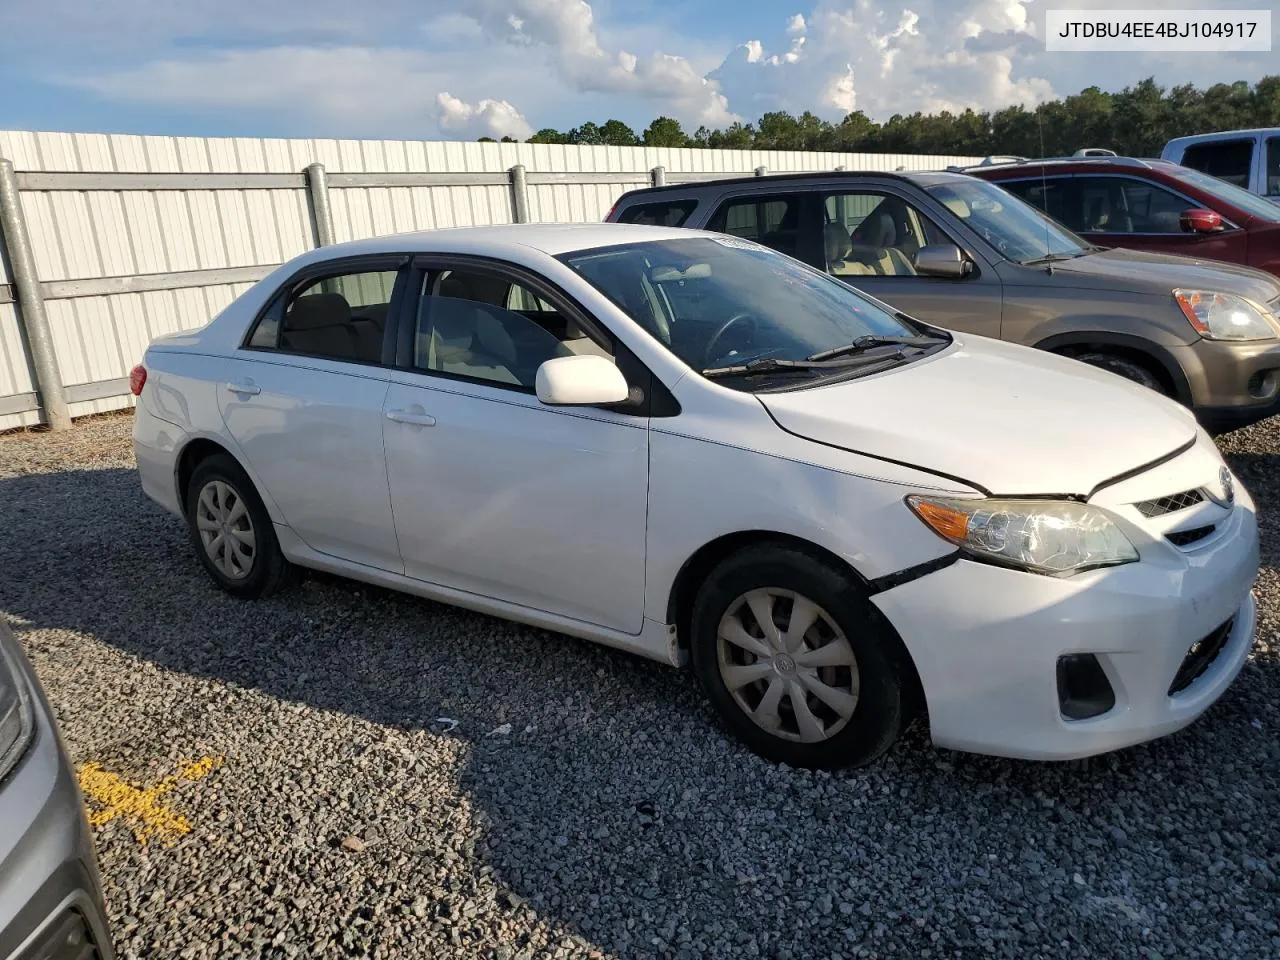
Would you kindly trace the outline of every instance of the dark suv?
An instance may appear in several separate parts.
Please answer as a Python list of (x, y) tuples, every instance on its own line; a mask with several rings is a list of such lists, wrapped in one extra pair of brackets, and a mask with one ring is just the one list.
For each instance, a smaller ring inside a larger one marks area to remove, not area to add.
[(963, 172), (994, 182), (1043, 210), (1088, 241), (1107, 248), (1113, 246), (1198, 257), (1254, 266), (1280, 276), (1280, 205), (1225, 180), (1169, 161), (1117, 157), (1015, 162), (963, 167)]
[(635, 190), (620, 196), (606, 220), (708, 229), (752, 240), (819, 267), (909, 315), (939, 326), (1043, 348), (1105, 368), (1181, 400), (1211, 431), (1242, 426), (1276, 413), (1280, 385), (1280, 280), (1254, 268), (1149, 252), (1101, 248), (1082, 239), (1028, 203), (986, 181), (958, 172), (792, 174), (715, 180)]

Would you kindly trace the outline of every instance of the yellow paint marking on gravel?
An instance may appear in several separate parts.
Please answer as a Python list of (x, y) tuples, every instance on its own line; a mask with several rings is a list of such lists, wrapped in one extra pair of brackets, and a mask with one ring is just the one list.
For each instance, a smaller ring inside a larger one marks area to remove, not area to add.
[(196, 761), (183, 763), (175, 774), (168, 776), (150, 788), (139, 788), (127, 783), (115, 774), (105, 770), (95, 763), (83, 763), (77, 772), (82, 793), (100, 807), (87, 815), (92, 827), (102, 827), (118, 817), (131, 823), (138, 842), (145, 845), (150, 837), (157, 836), (169, 844), (192, 829), (189, 820), (158, 802), (161, 798), (170, 793), (183, 781), (199, 781), (221, 765), (223, 758), (206, 756)]

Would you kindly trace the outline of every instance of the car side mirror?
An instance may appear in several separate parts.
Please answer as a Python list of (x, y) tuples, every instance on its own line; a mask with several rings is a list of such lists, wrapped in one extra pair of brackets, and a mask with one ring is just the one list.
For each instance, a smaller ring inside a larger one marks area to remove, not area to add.
[(1206, 233), (1215, 233), (1223, 230), (1222, 218), (1220, 214), (1215, 211), (1201, 208), (1191, 208), (1184, 211), (1180, 216), (1179, 222), (1181, 230), (1185, 232)]
[(629, 399), (630, 393), (626, 378), (611, 360), (591, 353), (553, 358), (542, 363), (536, 373), (535, 384), (536, 396), (540, 402), (550, 405), (596, 405), (621, 403)]
[(915, 260), (916, 274), (948, 278), (962, 278), (970, 273), (973, 265), (956, 245), (947, 243), (925, 245), (918, 249)]

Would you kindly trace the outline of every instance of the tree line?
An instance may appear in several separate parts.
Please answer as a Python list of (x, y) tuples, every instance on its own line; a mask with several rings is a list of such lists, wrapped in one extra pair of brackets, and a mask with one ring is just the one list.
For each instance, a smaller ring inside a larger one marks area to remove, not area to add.
[(600, 124), (589, 121), (564, 132), (544, 127), (526, 142), (563, 144), (789, 150), (877, 153), (1050, 156), (1069, 154), (1082, 147), (1106, 147), (1126, 156), (1157, 157), (1164, 143), (1175, 136), (1241, 128), (1280, 126), (1280, 76), (1266, 76), (1254, 85), (1241, 81), (1201, 88), (1189, 83), (1165, 89), (1149, 78), (1112, 94), (1094, 85), (1072, 96), (1044, 103), (1034, 110), (1016, 106), (995, 111), (895, 114), (881, 124), (857, 110), (835, 124), (806, 111), (798, 117), (783, 111), (765, 113), (755, 124), (737, 122), (722, 130), (702, 126), (689, 135), (673, 117), (660, 116), (639, 133), (615, 118)]

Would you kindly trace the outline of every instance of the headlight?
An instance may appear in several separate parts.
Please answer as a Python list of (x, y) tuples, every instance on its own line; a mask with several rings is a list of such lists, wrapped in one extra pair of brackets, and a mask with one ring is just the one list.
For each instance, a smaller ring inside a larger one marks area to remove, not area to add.
[(1201, 290), (1174, 289), (1173, 295), (1183, 313), (1196, 331), (1206, 338), (1225, 340), (1254, 340), (1275, 338), (1277, 334), (1275, 317), (1263, 307), (1239, 295)]
[[(4, 778), (21, 757), (30, 739), (31, 729), (31, 715), (25, 687), (3, 643), (0, 643), (0, 782)], [(0, 632), (6, 628), (0, 622)]]
[(1117, 525), (1103, 512), (1091, 506), (1070, 501), (971, 499), (938, 498), (913, 495), (906, 497), (907, 504), (929, 528), (974, 557), (1038, 573), (1053, 575), (1067, 575), (1090, 569), (1137, 561), (1139, 553)]

